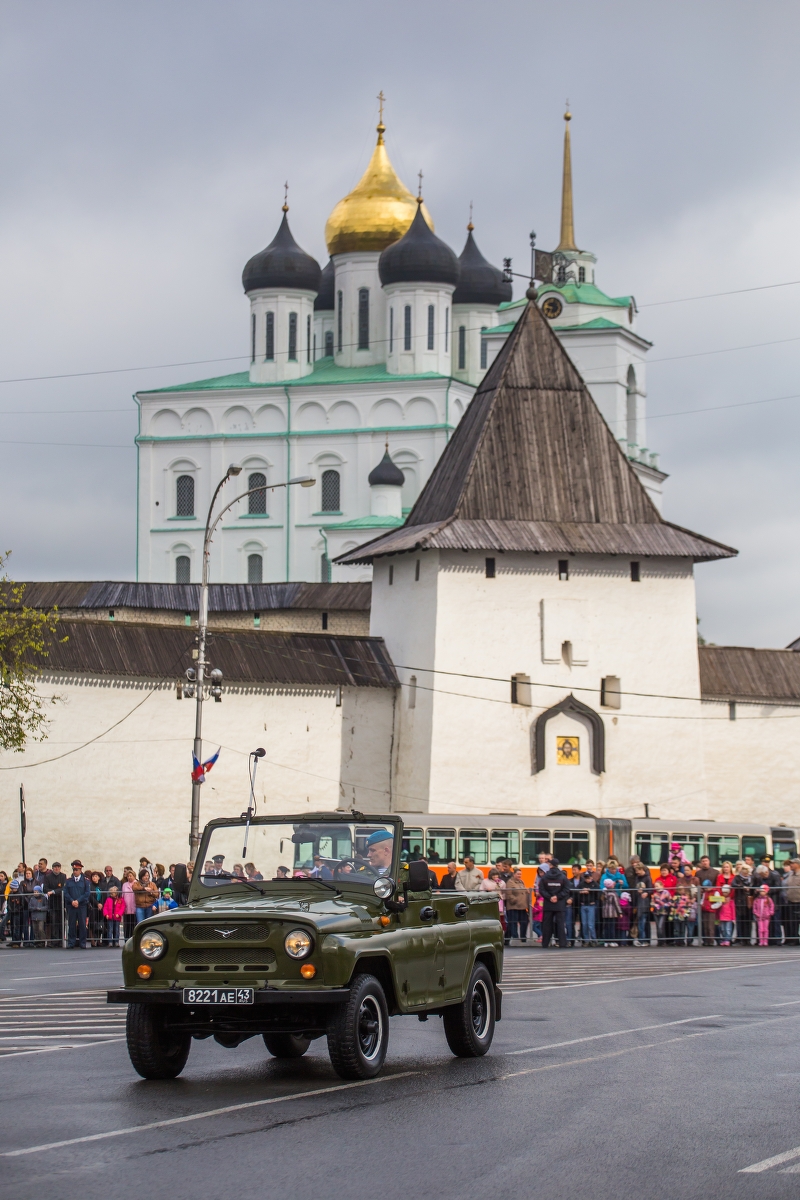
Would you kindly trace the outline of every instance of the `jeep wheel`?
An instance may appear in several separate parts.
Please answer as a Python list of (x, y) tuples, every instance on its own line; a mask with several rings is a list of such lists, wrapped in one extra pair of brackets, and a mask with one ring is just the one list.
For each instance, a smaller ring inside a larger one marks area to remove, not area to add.
[(144, 1079), (174, 1079), (181, 1073), (187, 1061), (191, 1043), (191, 1034), (168, 1031), (165, 1026), (165, 1015), (156, 1005), (131, 1003), (128, 1007), (126, 1027), (127, 1048), (133, 1067)]
[(383, 989), (378, 979), (367, 973), (355, 977), (352, 983), (348, 1000), (337, 1008), (331, 1018), (327, 1033), (328, 1050), (333, 1068), (339, 1076), (345, 1079), (368, 1079), (377, 1075), (384, 1063), (388, 1044), (388, 1011)]
[(288, 1033), (264, 1033), (262, 1036), (267, 1050), (271, 1056), (281, 1059), (296, 1059), (302, 1057), (308, 1049), (311, 1042), (310, 1038), (300, 1035)]
[(480, 1057), (488, 1051), (492, 1043), (495, 1025), (495, 998), (493, 982), (487, 968), (481, 963), (477, 963), (473, 970), (465, 998), (460, 1005), (445, 1008), (442, 1013), (445, 1034), (449, 1048), (458, 1057)]

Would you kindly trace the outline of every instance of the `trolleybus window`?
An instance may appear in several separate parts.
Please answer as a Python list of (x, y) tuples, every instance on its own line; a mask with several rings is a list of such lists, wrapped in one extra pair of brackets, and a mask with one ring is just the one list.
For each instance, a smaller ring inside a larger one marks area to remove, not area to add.
[(550, 854), (550, 830), (524, 830), (522, 844), (522, 865), (538, 865), (538, 853)]
[(553, 837), (553, 853), (561, 865), (566, 864), (585, 863), (589, 856), (589, 832), (555, 830)]
[(662, 833), (636, 832), (635, 837), (636, 852), (645, 866), (651, 867), (657, 867), (668, 861), (668, 834)]
[(734, 865), (739, 858), (739, 837), (734, 835), (709, 835), (708, 840), (708, 855), (712, 866), (719, 867), (723, 861), (728, 860)]
[(776, 868), (782, 868), (791, 859), (795, 858), (797, 851), (795, 841), (782, 841), (773, 839), (774, 864)]
[(670, 843), (679, 843), (681, 846), (687, 859), (693, 864), (697, 864), (703, 855), (703, 835), (699, 834), (677, 833), (673, 833), (670, 839)]
[(426, 839), (426, 857), (429, 863), (447, 863), (455, 860), (455, 845), (456, 841), (454, 829), (446, 829), (428, 828)]
[(499, 859), (510, 859), (517, 865), (520, 861), (519, 830), (501, 830), (493, 829), (491, 834), (490, 853), (491, 862), (495, 863)]
[(472, 857), (477, 865), (488, 865), (488, 834), (486, 829), (459, 829), (459, 861), (463, 862), (465, 857)]
[(757, 865), (763, 856), (767, 853), (766, 846), (766, 838), (761, 836), (742, 835), (742, 857), (751, 856), (755, 861)]
[(402, 838), (401, 861), (405, 862), (412, 861), (416, 861), (423, 856), (423, 830), (420, 828), (404, 828)]

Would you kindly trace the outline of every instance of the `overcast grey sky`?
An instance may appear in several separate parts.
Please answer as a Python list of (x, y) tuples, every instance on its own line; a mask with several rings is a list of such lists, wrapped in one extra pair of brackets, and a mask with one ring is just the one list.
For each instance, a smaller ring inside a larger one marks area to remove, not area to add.
[(133, 578), (136, 417), (132, 391), (245, 368), (245, 357), (206, 367), (157, 368), (162, 364), (246, 354), (248, 321), (239, 275), (246, 259), (273, 238), (288, 177), (292, 227), (299, 243), (325, 263), (324, 222), (334, 203), (357, 182), (373, 146), (377, 91), (386, 92), (387, 146), (408, 186), (423, 167), (426, 199), (439, 233), (460, 253), (470, 199), (480, 246), (496, 263), (509, 254), (524, 271), (530, 228), (544, 248), (557, 242), (563, 101), (571, 103), (577, 240), (598, 255), (597, 282), (610, 294), (634, 293), (641, 307), (639, 331), (655, 342), (648, 382), (649, 446), (662, 454), (668, 518), (740, 548), (737, 561), (698, 566), (698, 608), (705, 637), (719, 643), (781, 646), (800, 634), (798, 446), (800, 435), (800, 285), (669, 306), (657, 301), (800, 279), (798, 4), (779, 0), (670, 3), (604, 0), (556, 5), (530, 0), (410, 0), (392, 7), (358, 0), (292, 5), (253, 0), (4, 1), (0, 7), (0, 162), (0, 379), (154, 365), (134, 373), (0, 385), (2, 545), (12, 550), (16, 578)]

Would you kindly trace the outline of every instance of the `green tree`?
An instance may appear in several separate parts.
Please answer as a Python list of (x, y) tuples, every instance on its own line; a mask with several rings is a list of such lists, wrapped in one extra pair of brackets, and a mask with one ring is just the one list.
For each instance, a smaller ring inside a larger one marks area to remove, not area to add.
[(57, 704), (57, 697), (46, 700), (37, 692), (35, 680), (40, 669), (36, 660), (47, 656), (47, 641), (56, 633), (57, 611), (45, 612), (26, 606), (24, 602), (25, 585), (15, 583), (9, 578), (6, 569), (8, 553), (0, 555), (0, 749), (22, 752), (28, 740), (43, 741), (47, 738), (49, 722), (45, 710), (46, 704)]

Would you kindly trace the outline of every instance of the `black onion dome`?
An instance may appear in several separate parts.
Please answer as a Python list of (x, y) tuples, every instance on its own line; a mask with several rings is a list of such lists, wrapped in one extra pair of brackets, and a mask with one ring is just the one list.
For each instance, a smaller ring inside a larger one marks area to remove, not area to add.
[(502, 272), (487, 261), (479, 251), (470, 228), (463, 251), (458, 260), (460, 270), (458, 284), (452, 298), (453, 305), (485, 304), (495, 306), (512, 300), (512, 284), (503, 281)]
[(320, 279), (319, 291), (314, 303), (314, 311), (320, 311), (335, 310), (335, 273), (333, 261), (329, 259), (328, 263), (322, 271)]
[(383, 251), (379, 260), (379, 275), (383, 285), (403, 282), (440, 283), (455, 285), (458, 281), (459, 271), (458, 261), (453, 251), (431, 231), (421, 211), (419, 204), (414, 219), (404, 236)]
[(320, 287), (321, 271), (317, 262), (297, 245), (289, 228), (286, 210), (279, 228), (272, 242), (263, 250), (251, 258), (245, 266), (242, 277), (243, 286), (246, 293), (257, 289), (276, 288), (318, 292)]
[(403, 472), (393, 463), (387, 448), (381, 461), (370, 473), (368, 477), (369, 485), (380, 485), (403, 486), (405, 479)]

